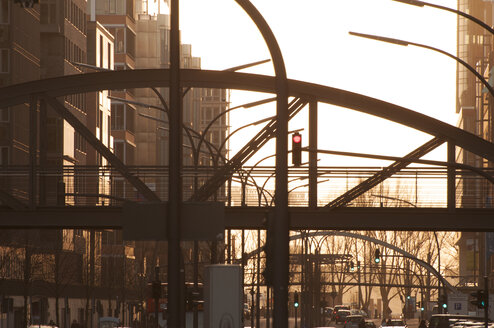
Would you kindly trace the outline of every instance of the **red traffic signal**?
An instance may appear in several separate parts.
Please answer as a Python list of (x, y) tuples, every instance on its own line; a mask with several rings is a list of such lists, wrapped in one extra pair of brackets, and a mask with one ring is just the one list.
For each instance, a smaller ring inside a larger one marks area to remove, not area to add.
[(292, 134), (292, 164), (297, 167), (301, 165), (301, 160), (302, 146), (301, 148), (302, 142), (302, 136), (297, 132), (296, 132)]

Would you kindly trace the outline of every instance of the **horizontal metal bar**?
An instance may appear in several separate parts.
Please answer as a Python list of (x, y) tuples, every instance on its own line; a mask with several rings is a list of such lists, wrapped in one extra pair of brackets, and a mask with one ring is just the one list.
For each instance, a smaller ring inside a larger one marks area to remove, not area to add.
[[(469, 209), (457, 208), (454, 213), (449, 213), (446, 208), (345, 208), (330, 211), (323, 209), (310, 209), (306, 207), (293, 207), (289, 210), (291, 219), (290, 229), (295, 230), (307, 229), (316, 230), (391, 230), (397, 231), (406, 230), (437, 231), (494, 231), (494, 209)], [(5, 208), (0, 209), (0, 228), (4, 229), (11, 228), (72, 228), (121, 229), (123, 224), (122, 217), (123, 209), (119, 207), (48, 207), (46, 208), (38, 208), (34, 211), (16, 211)], [(264, 218), (270, 209), (254, 207), (225, 207), (225, 229), (264, 229)]]

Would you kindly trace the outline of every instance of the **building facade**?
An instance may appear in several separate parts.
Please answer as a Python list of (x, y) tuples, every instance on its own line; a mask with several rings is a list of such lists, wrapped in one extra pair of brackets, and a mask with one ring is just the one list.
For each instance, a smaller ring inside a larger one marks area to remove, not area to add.
[[(460, 114), (458, 127), (470, 132), (490, 142), (494, 142), (492, 109), (493, 97), (479, 79), (466, 68), (458, 63), (457, 68), (457, 101), (456, 112)], [(493, 35), (470, 19), (458, 15), (457, 56), (484, 76), (492, 84), (493, 72)], [(486, 249), (491, 242), (490, 234), (475, 232), (463, 232), (458, 244), (460, 252), (460, 286), (471, 287), (483, 286), (483, 276), (493, 274), (492, 257)], [(463, 207), (471, 207), (480, 208), (493, 206), (493, 189), (487, 181), (482, 181), (473, 175), (465, 172), (457, 180), (457, 203)], [(494, 4), (490, 1), (458, 0), (458, 10), (466, 13), (481, 20), (489, 26), (493, 25)], [(494, 164), (461, 149), (457, 149), (457, 162), (490, 170)]]

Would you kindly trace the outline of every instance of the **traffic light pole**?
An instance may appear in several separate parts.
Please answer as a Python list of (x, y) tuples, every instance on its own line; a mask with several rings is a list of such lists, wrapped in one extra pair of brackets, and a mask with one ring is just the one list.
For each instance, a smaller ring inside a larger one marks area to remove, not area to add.
[(298, 318), (297, 317), (298, 307), (295, 307), (295, 328), (297, 328), (297, 320)]
[(488, 324), (489, 318), (488, 319), (489, 311), (489, 294), (488, 277), (486, 276), (484, 276), (484, 297), (485, 301), (484, 312), (484, 322), (485, 328), (488, 328), (489, 322)]

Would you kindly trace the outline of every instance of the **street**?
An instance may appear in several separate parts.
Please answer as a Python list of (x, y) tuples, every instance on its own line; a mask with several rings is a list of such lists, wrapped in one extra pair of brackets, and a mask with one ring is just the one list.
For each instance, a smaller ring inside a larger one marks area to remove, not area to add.
[[(419, 319), (409, 319), (406, 321), (408, 328), (418, 328), (419, 323)], [(335, 324), (333, 321), (325, 326), (318, 326), (320, 327), (324, 327), (343, 328), (343, 324)], [(288, 327), (291, 328), (295, 328), (295, 320), (294, 316), (289, 318), (289, 323)], [(258, 328), (266, 328), (266, 320), (265, 318), (261, 318), (260, 323), (260, 327)], [(381, 319), (372, 319), (376, 325), (377, 328), (379, 328), (381, 323)], [(251, 327), (250, 322), (250, 320), (246, 320), (245, 323), (244, 327)], [(307, 328), (305, 327), (301, 327), (300, 324), (300, 318), (298, 318), (297, 323), (297, 328)], [(270, 324), (272, 327), (272, 320), (271, 318)], [(308, 327), (311, 328), (316, 328), (314, 327)]]

